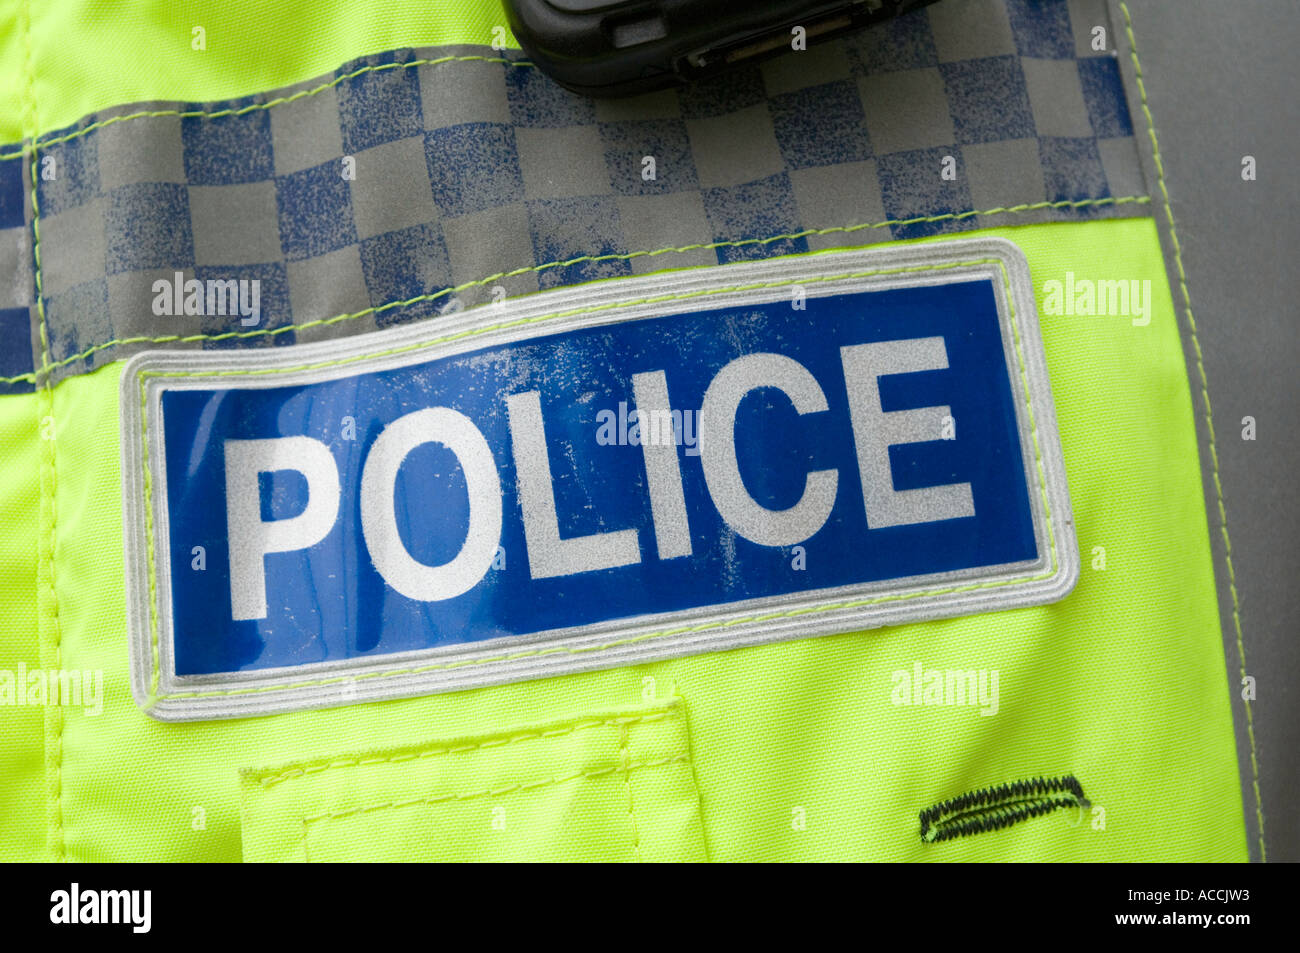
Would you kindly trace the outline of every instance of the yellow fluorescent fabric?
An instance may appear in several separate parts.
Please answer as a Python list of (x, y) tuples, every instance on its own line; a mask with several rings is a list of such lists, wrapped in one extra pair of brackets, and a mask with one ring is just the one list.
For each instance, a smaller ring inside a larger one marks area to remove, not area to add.
[[(37, 669), (41, 663), (37, 630), (37, 549), (39, 509), (38, 475), (43, 447), (39, 437), (41, 423), (37, 411), (43, 406), (36, 394), (14, 398), (0, 398), (0, 672)], [(43, 746), (45, 710), (35, 706), (5, 706), (0, 710), (0, 856), (31, 859), (43, 856), (45, 850), (47, 797), (45, 789), (44, 750)]]
[[(1084, 566), (1077, 589), (1059, 604), (758, 647), (443, 695), (227, 722), (162, 724), (142, 715), (129, 695), (123, 598), (117, 391), (120, 363), (54, 387), (57, 618), (64, 667), (104, 672), (103, 713), (64, 709), (58, 749), (31, 710), (0, 706), (5, 771), (0, 790), (0, 852), (14, 860), (55, 855), (38, 845), (61, 842), (69, 859), (222, 860), (307, 856), (496, 858), (506, 856), (632, 859), (626, 804), (612, 773), (500, 796), (507, 827), (499, 832), (466, 794), (622, 765), (613, 730), (309, 774), (265, 789), (255, 780), (302, 765), (470, 744), (554, 726), (621, 717), (680, 698), (670, 718), (630, 730), (631, 760), (688, 759), (629, 772), (637, 822), (646, 824), (643, 857), (769, 860), (1246, 860), (1245, 833), (1188, 382), (1153, 220), (1125, 219), (994, 228), (968, 234), (1005, 236), (1025, 251), (1042, 311), (1044, 281), (1075, 278), (1151, 280), (1153, 313), (1146, 327), (1122, 317), (1040, 317)], [(36, 636), (30, 610), (39, 454), (35, 432), (43, 394), (0, 397), (0, 428), (6, 451), (0, 510), (24, 538), (4, 540), (1, 652), (6, 661), (33, 657)], [(937, 801), (1001, 781), (1075, 773), (1096, 810), (1060, 812), (1000, 831), (938, 844), (921, 844), (916, 813)], [(894, 672), (926, 668), (998, 671), (998, 709), (894, 705)], [(331, 818), (361, 804), (425, 803)], [(59, 811), (44, 809), (32, 792), (59, 790)], [(43, 778), (40, 750), (58, 751)]]
[[(464, 43), (518, 48), (497, 1), (467, 3), (444, 0), (384, 0), (380, 14), (370, 2), (323, 3), (310, 0), (278, 0), (274, 3), (232, 2), (228, 0), (133, 0), (127, 5), (118, 0), (15, 0), (0, 11), (0, 75), (12, 79), (0, 84), (0, 143), (16, 142), (31, 133), (33, 123), (24, 119), (34, 111), (34, 129), (42, 133), (67, 126), (83, 116), (115, 105), (161, 99), (206, 102), (258, 93), (326, 73), (340, 65), (339, 50), (349, 51), (343, 60), (399, 48)], [(30, 43), (25, 28), (30, 21)]]

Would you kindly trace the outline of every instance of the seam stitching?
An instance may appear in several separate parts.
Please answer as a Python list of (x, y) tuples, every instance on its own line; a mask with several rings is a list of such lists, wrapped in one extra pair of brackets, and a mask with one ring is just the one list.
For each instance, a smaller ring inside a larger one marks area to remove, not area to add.
[(689, 717), (686, 710), (685, 698), (681, 691), (680, 683), (673, 681), (671, 695), (674, 700), (676, 709), (682, 719), (684, 732), (683, 745), (688, 753), (692, 755), (689, 761), (691, 773), (690, 778), (694, 794), (694, 808), (700, 820), (700, 838), (706, 863), (712, 863), (713, 859), (710, 847), (708, 831), (704, 821), (704, 809), (702, 789), (698, 777), (697, 764), (693, 757), (692, 737)]
[(632, 763), (630, 759), (629, 744), (629, 732), (626, 724), (620, 728), (620, 765), (622, 770), (627, 796), (628, 812), (633, 840), (633, 852), (634, 860), (639, 863), (643, 861), (640, 835), (635, 813), (631, 778)]
[[(149, 595), (149, 610), (151, 614), (151, 659), (150, 698), (157, 698), (160, 675), (157, 610), (156, 558), (154, 538), (154, 524), (152, 510), (152, 481), (147, 424), (142, 424), (142, 447), (143, 493), (146, 502), (145, 513), (147, 562), (150, 570), (148, 583)], [(148, 395), (142, 380), (140, 386), (142, 414), (147, 412), (146, 400)]]
[(362, 805), (358, 807), (306, 816), (302, 819), (305, 825), (326, 819), (339, 819), (361, 814), (424, 804), (431, 805), (452, 801), (504, 795), (534, 790), (575, 780), (608, 776), (620, 772), (626, 772), (687, 762), (689, 757), (685, 754), (652, 761), (618, 764), (530, 782), (521, 782), (501, 788), (484, 789), (476, 791)]
[[(1180, 293), (1193, 347), (1200, 384), (1221, 535), (1224, 546), (1224, 560), (1232, 606), (1232, 615), (1242, 680), (1246, 678), (1246, 658), (1238, 592), (1236, 585), (1224, 496), (1220, 475), (1217, 448), (1207, 376), (1190, 301), (1190, 295), (1174, 218), (1152, 114), (1149, 106), (1131, 18), (1127, 5), (1121, 0), (1119, 5), (1123, 13), (1139, 95), (1153, 150), (1153, 157), (1164, 213), (1167, 219)], [(1266, 862), (1266, 852), (1259, 767), (1251, 701), (1243, 697), (1249, 743), (1253, 790), (1261, 862)]]
[(315, 763), (289, 769), (275, 775), (255, 779), (265, 789), (288, 780), (308, 775), (322, 773), (336, 768), (368, 766), (373, 764), (398, 763), (451, 754), (485, 749), (512, 744), (518, 741), (540, 739), (553, 739), (600, 727), (620, 727), (626, 736), (628, 725), (653, 722), (676, 716), (675, 709), (643, 716), (583, 722), (568, 727), (520, 733), (466, 745), (442, 747), (425, 751), (409, 751), (385, 757), (358, 758)]
[[(120, 345), (139, 344), (188, 343), (258, 337), (327, 326), (429, 301), (508, 278), (576, 264), (622, 261), (673, 253), (767, 244), (838, 233), (849, 234), (866, 229), (964, 219), (979, 216), (1024, 214), (1051, 208), (1081, 208), (1107, 205), (1150, 204), (1150, 196), (1131, 196), (1096, 199), (1032, 203), (984, 210), (975, 210), (922, 217), (810, 229), (767, 237), (717, 241), (622, 253), (578, 257), (521, 267), (407, 299), (392, 301), (355, 312), (272, 328), (186, 335), (140, 336), (115, 339), (95, 345), (79, 353), (43, 366), (40, 371), (54, 370), (87, 358), (100, 351)], [(1, 385), (35, 380), (37, 371), (9, 377), (0, 377)]]
[[(37, 146), (33, 145), (29, 162), (31, 189), (34, 285), (42, 360), (41, 399), (38, 412), (37, 434), (42, 443), (40, 481), (40, 539), (37, 556), (38, 563), (48, 560), (45, 583), (49, 616), (49, 634), (55, 668), (60, 668), (62, 651), (55, 577), (55, 550), (57, 515), (57, 469), (52, 382), (51, 376), (46, 369), (49, 364), (49, 337), (43, 300), (39, 223), (40, 219), (37, 180), (39, 162)], [(62, 776), (64, 713), (58, 706), (47, 706), (45, 720), (54, 752), (46, 752), (47, 768), (51, 774), (47, 781), (47, 795), (50, 799), (49, 834), (51, 849), (56, 861), (67, 861), (63, 821)], [(37, 111), (31, 41), (31, 2), (24, 0), (24, 45), (27, 101), (34, 144), (37, 125)], [(46, 609), (37, 595), (38, 641)], [(38, 567), (38, 587), (42, 581)]]
[(254, 111), (267, 109), (321, 93), (345, 81), (366, 73), (399, 68), (408, 68), (454, 62), (491, 62), (520, 67), (534, 67), (531, 61), (481, 55), (452, 55), (433, 59), (420, 59), (402, 63), (389, 63), (366, 66), (310, 89), (302, 90), (285, 97), (277, 97), (264, 103), (255, 103), (239, 108), (230, 108), (209, 112), (201, 110), (145, 110), (95, 122), (81, 129), (65, 135), (40, 141), (36, 134), (34, 122), (32, 143), (12, 152), (0, 153), (0, 161), (18, 158), (39, 148), (59, 144), (78, 138), (98, 129), (120, 122), (149, 118), (173, 117), (210, 119), (243, 115)]
[[(893, 601), (1003, 587), (1050, 578), (1059, 567), (1052, 512), (1046, 489), (1046, 478), (1010, 282), (1004, 263), (996, 257), (961, 261), (826, 275), (806, 279), (806, 283), (924, 271), (931, 272), (981, 264), (997, 264), (1002, 274), (1018, 363), (1025, 390), (1024, 399), (1033, 440), (1050, 546), (1049, 566), (1044, 572), (1022, 579), (1002, 580), (846, 601), (829, 605), (779, 610), (754, 616), (680, 626), (590, 646), (557, 645), (489, 657), (437, 663), (422, 666), (282, 684), (230, 689), (159, 694), (159, 620), (151, 472), (148, 449), (149, 445), (146, 380), (150, 377), (188, 377), (188, 372), (143, 372), (138, 375), (141, 410), (144, 509), (146, 526), (152, 670), (148, 705), (158, 700), (243, 695), (442, 670), (506, 662), (555, 654), (581, 655), (668, 636), (728, 628), (735, 625), (796, 617)], [(719, 293), (787, 285), (788, 280), (712, 289), (682, 294), (670, 294), (638, 301), (622, 301), (478, 327), (425, 342), (291, 368), (277, 368), (274, 372), (336, 366), (373, 358), (421, 350), (463, 338), (473, 337), (495, 330), (538, 323), (571, 314), (588, 313), (642, 303), (697, 298)], [(214, 376), (248, 376), (272, 372), (265, 368), (217, 372)]]

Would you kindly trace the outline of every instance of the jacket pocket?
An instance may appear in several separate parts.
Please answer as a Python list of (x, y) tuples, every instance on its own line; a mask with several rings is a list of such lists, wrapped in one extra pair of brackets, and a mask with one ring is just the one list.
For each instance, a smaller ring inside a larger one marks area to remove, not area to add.
[(468, 737), (436, 739), (422, 745), (361, 752), (241, 772), (243, 854), (245, 861), (698, 861), (708, 859), (683, 710), (676, 699), (672, 703), (584, 715), (556, 722)]

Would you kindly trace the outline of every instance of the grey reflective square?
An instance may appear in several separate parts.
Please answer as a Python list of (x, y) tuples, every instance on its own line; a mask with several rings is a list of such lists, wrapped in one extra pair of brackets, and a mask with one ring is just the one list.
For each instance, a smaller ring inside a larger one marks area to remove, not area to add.
[(1117, 197), (1149, 194), (1149, 190), (1146, 186), (1136, 145), (1132, 137), (1097, 140), (1098, 150), (1106, 177), (1110, 195)]
[[(1115, 39), (1111, 33), (1111, 25), (1106, 5), (1106, 0), (1067, 0), (1068, 13), (1075, 42), (1075, 55), (1080, 58), (1105, 55), (1116, 48)], [(1099, 26), (1106, 28), (1106, 51), (1097, 51), (1092, 49), (1092, 31)]]
[(473, 122), (486, 122), (506, 124), (510, 122), (504, 70), (515, 68), (492, 62), (457, 61), (417, 67), (425, 129), (434, 129)]
[(607, 194), (612, 191), (598, 125), (553, 128), (518, 128), (515, 133), (518, 156), (524, 183), (524, 194), (527, 199), (564, 198), (585, 195)]
[[(102, 275), (46, 297), (44, 307), (50, 359), (56, 362), (82, 355), (96, 344), (113, 338), (115, 329), (111, 321), (107, 304), (107, 280)], [(101, 361), (105, 357), (98, 352), (88, 355), (90, 368), (96, 365), (96, 355)]]
[(716, 117), (687, 120), (687, 127), (701, 187), (706, 188), (731, 186), (763, 179), (784, 170), (784, 162), (776, 139), (771, 117), (765, 103)]
[(358, 239), (364, 239), (398, 229), (437, 221), (438, 214), (434, 205), (422, 137), (413, 137), (386, 143), (360, 152), (356, 156), (356, 179), (349, 182)]
[(959, 0), (959, 2), (944, 2), (931, 5), (927, 10), (938, 56), (940, 62), (952, 62), (1015, 53), (1016, 47), (1005, 5), (1001, 0)]
[[(171, 269), (150, 269), (152, 270), (119, 273), (108, 276), (108, 310), (112, 325), (120, 337), (137, 336), (153, 337), (176, 335), (181, 336), (202, 333), (203, 316), (155, 314), (153, 307), (157, 295), (152, 288), (157, 280), (165, 280), (170, 288), (174, 285), (176, 272)], [(193, 268), (186, 268), (181, 271), (181, 281), (185, 282), (195, 277)], [(168, 342), (168, 347), (178, 346), (173, 342)]]
[(106, 191), (120, 185), (144, 182), (186, 183), (180, 117), (164, 116), (128, 120), (107, 124), (97, 131), (101, 188)]
[[(509, 297), (536, 291), (539, 286), (536, 273), (530, 269), (534, 259), (526, 207), (521, 203), (515, 203), (472, 214), (444, 220), (442, 226), (454, 286), (470, 285), (454, 293), (467, 306), (493, 299), (493, 287), (500, 286)], [(507, 278), (498, 277), (501, 273), (524, 269), (521, 273)]]
[[(809, 228), (818, 229), (880, 223), (886, 218), (874, 159), (834, 166), (809, 168), (792, 171), (790, 177), (801, 219)], [(809, 248), (814, 250), (850, 245), (859, 245), (891, 240), (892, 236), (888, 227), (858, 229), (854, 232), (833, 232), (828, 234), (807, 236)]]
[(1020, 139), (968, 145), (961, 148), (964, 168), (974, 208), (979, 211), (1044, 201), (1046, 196), (1037, 139)]
[(320, 92), (268, 110), (270, 115), (275, 174), (281, 176), (313, 167), (342, 155), (342, 142), (336, 90), (328, 87)]
[[(618, 200), (619, 215), (625, 232), (633, 243), (632, 252), (649, 251), (710, 243), (712, 234), (700, 193), (692, 191), (658, 195), (636, 196), (621, 196)], [(716, 251), (708, 248), (695, 248), (682, 252), (669, 251), (651, 255), (638, 255), (629, 260), (633, 273), (641, 274), (664, 269), (717, 264)]]
[(850, 75), (850, 67), (845, 47), (840, 42), (818, 45), (814, 50), (792, 51), (765, 62), (761, 67), (765, 88), (769, 96), (775, 96), (822, 84), (848, 79)]
[(25, 227), (0, 230), (0, 308), (21, 307), (34, 303), (34, 283), (30, 237), (30, 231)]
[(877, 74), (860, 79), (859, 86), (869, 135), (875, 155), (949, 145), (956, 141), (942, 75), (936, 67), (897, 72)]
[(1040, 59), (1025, 57), (1021, 61), (1037, 132), (1040, 136), (1083, 138), (1093, 136), (1092, 124), (1083, 97), (1078, 68), (1074, 60)]
[(196, 266), (241, 265), (277, 261), (282, 257), (277, 212), (275, 184), (269, 180), (239, 185), (203, 186), (189, 186), (189, 200)]
[[(286, 263), (291, 308), (294, 324), (327, 319), (340, 315), (357, 313), (369, 307), (370, 302), (360, 258), (359, 245), (350, 245), (322, 255)], [(347, 321), (329, 327), (341, 327), (339, 333), (357, 333), (356, 321)], [(322, 329), (312, 339), (335, 336)]]
[(43, 293), (47, 295), (58, 293), (104, 274), (106, 261), (105, 246), (104, 201), (102, 197), (42, 220), (40, 226), (41, 276)]

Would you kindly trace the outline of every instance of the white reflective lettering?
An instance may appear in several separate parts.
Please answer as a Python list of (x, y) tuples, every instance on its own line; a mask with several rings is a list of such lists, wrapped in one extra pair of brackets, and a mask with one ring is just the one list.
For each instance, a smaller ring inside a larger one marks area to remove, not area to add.
[[(237, 621), (265, 618), (267, 611), (264, 558), (265, 554), (300, 550), (315, 545), (329, 533), (337, 517), (341, 490), (336, 462), (327, 446), (319, 440), (303, 436), (248, 440), (228, 440), (224, 441), (227, 521), (230, 568), (232, 618)], [(259, 473), (292, 470), (302, 473), (307, 483), (307, 503), (302, 513), (287, 519), (262, 521)]]
[(659, 559), (666, 559), (690, 555), (692, 548), (677, 447), (679, 439), (671, 412), (664, 371), (659, 371), (634, 374), (632, 380), (653, 519)]
[(789, 357), (770, 353), (757, 353), (734, 359), (717, 373), (706, 392), (701, 409), (699, 436), (700, 457), (710, 495), (723, 518), (739, 535), (765, 546), (786, 546), (801, 542), (820, 530), (834, 506), (839, 473), (833, 469), (807, 473), (803, 493), (796, 505), (784, 510), (771, 510), (756, 502), (745, 487), (738, 467), (735, 439), (735, 414), (745, 395), (759, 387), (774, 387), (784, 392), (800, 415), (826, 411), (829, 405), (821, 388), (807, 368)]
[(565, 539), (560, 537), (551, 473), (538, 391), (511, 394), (507, 399), (510, 430), (531, 578), (545, 578), (599, 570), (638, 563), (640, 555), (636, 529), (627, 529)]
[(948, 405), (884, 412), (881, 406), (878, 377), (948, 368), (948, 360), (942, 336), (871, 343), (840, 348), (863, 492), (865, 510), (869, 529), (969, 517), (975, 514), (969, 482), (902, 490), (894, 489), (888, 449), (892, 445), (942, 440), (945, 419), (951, 417)]
[[(483, 578), (496, 555), (502, 528), (501, 492), (495, 459), (482, 433), (467, 416), (449, 408), (437, 407), (411, 412), (391, 422), (376, 439), (367, 456), (361, 480), (360, 507), (363, 537), (377, 571), (393, 589), (410, 599), (429, 602), (449, 599), (467, 592)], [(395, 507), (395, 488), (398, 472), (412, 449), (430, 442), (441, 443), (456, 455), (465, 478), (469, 503), (468, 532), (456, 556), (444, 565), (430, 566), (413, 559), (400, 538)]]

